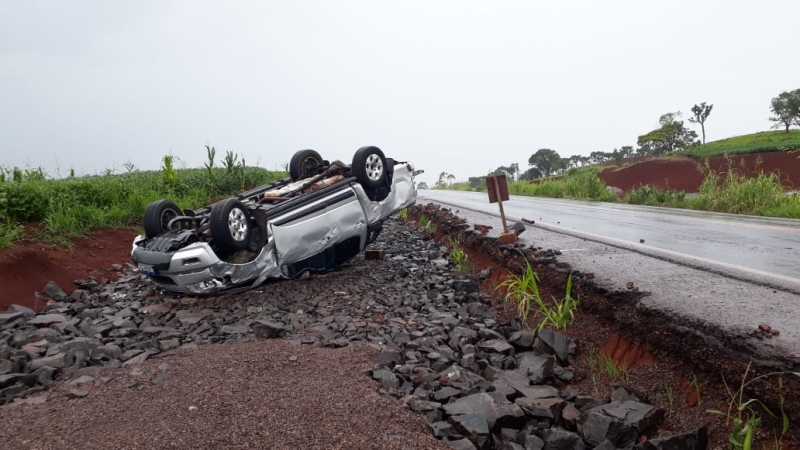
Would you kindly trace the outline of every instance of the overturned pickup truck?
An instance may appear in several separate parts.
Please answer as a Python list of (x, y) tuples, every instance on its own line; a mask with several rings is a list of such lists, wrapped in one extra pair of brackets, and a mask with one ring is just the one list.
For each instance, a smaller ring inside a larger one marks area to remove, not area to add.
[(257, 286), (271, 278), (294, 278), (308, 271), (328, 271), (340, 266), (356, 256), (378, 237), (384, 220), (417, 201), (413, 178), (417, 175), (412, 164), (387, 158), (378, 147), (368, 146), (356, 151), (350, 166), (339, 161), (327, 162), (314, 150), (299, 150), (290, 160), (288, 177), (194, 211), (184, 210), (170, 200), (158, 200), (147, 206), (144, 218), (145, 235), (134, 238), (131, 256), (142, 274), (146, 274), (161, 289), (197, 295), (240, 292)]

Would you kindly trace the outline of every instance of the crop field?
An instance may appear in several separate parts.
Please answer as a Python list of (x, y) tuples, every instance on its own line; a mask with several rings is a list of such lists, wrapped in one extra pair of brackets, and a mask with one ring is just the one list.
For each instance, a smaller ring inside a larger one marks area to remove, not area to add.
[(145, 209), (150, 202), (163, 198), (173, 199), (180, 207), (190, 209), (200, 207), (250, 188), (268, 183), (286, 176), (285, 172), (270, 171), (257, 167), (247, 167), (241, 162), (214, 167), (175, 169), (173, 157), (165, 156), (160, 171), (131, 171), (127, 173), (96, 175), (55, 179), (48, 178), (42, 169), (22, 170), (17, 168), (3, 169), (0, 178), (0, 248), (7, 247), (23, 233), (22, 224), (38, 223), (34, 230), (42, 240), (66, 244), (69, 238), (84, 235), (94, 227), (117, 227), (136, 226), (143, 216)]

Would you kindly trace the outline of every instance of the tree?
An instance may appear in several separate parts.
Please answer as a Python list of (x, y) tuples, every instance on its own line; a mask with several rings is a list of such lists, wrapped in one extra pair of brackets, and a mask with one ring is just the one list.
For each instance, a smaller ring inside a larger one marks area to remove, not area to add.
[(561, 157), (556, 151), (544, 148), (545, 149), (540, 149), (528, 158), (529, 166), (536, 167), (542, 175), (546, 177), (550, 175), (553, 171), (558, 169), (559, 164)]
[(694, 116), (689, 118), (689, 122), (694, 123), (699, 123), (701, 127), (702, 135), (702, 143), (705, 144), (705, 133), (704, 124), (708, 117), (713, 107), (713, 104), (706, 105), (704, 101), (700, 105), (695, 104), (691, 109)]
[(529, 169), (525, 172), (520, 175), (519, 180), (522, 181), (529, 181), (542, 177), (542, 173), (536, 168), (534, 167)]
[(453, 174), (449, 174), (447, 177), (447, 179), (450, 185), (452, 185), (456, 178)]
[(448, 173), (444, 171), (440, 173), (438, 180), (435, 184), (438, 186), (444, 185), (445, 183), (446, 177), (447, 179)]
[(629, 158), (633, 156), (634, 150), (632, 146), (622, 146), (620, 149), (620, 153), (622, 154), (622, 158)]
[(470, 177), (469, 176), (468, 181), (470, 188), (474, 189), (478, 189), (485, 185), (485, 178), (481, 177)]
[(417, 189), (420, 190), (422, 190), (429, 189), (427, 183), (423, 182), (421, 182), (417, 185)]
[(675, 113), (667, 113), (661, 116), (659, 120), (660, 127), (645, 134), (638, 137), (637, 143), (643, 149), (642, 153), (653, 155), (659, 155), (685, 149), (696, 144), (697, 133), (686, 128), (683, 121), (676, 119), (682, 115), (679, 111)]
[(768, 120), (775, 122), (774, 128), (784, 127), (786, 133), (788, 133), (790, 126), (795, 125), (800, 126), (800, 89), (783, 92), (771, 100), (771, 112), (775, 115)]

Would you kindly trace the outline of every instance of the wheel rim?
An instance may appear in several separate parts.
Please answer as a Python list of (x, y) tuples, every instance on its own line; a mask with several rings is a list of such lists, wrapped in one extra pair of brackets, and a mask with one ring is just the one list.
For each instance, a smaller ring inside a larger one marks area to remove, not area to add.
[(242, 241), (245, 239), (247, 228), (246, 217), (240, 208), (233, 208), (230, 212), (228, 218), (228, 227), (232, 238), (237, 241)]
[(377, 181), (381, 178), (383, 171), (383, 163), (380, 157), (376, 154), (372, 154), (367, 157), (366, 164), (366, 170), (368, 178), (373, 181)]
[(168, 226), (170, 221), (176, 217), (178, 217), (177, 216), (176, 212), (170, 209), (169, 209), (162, 211), (161, 218), (161, 226), (162, 230), (169, 230)]
[(303, 161), (302, 168), (302, 176), (308, 176), (317, 170), (318, 166), (318, 163), (316, 159), (312, 157), (308, 157)]

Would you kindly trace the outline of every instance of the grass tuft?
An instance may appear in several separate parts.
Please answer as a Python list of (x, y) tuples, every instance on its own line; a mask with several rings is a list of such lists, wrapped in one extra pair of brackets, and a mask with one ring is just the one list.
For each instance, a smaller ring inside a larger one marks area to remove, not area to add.
[(538, 277), (531, 267), (530, 262), (526, 260), (526, 267), (520, 276), (512, 275), (498, 285), (495, 289), (504, 289), (506, 302), (513, 302), (523, 324), (527, 324), (528, 319), (534, 305), (538, 308), (534, 312), (535, 317), (542, 317), (537, 326), (537, 331), (549, 325), (564, 331), (574, 319), (574, 314), (579, 305), (579, 300), (571, 295), (572, 283), (571, 274), (568, 278), (565, 295), (561, 300), (552, 299), (553, 305), (548, 305), (541, 297), (538, 286)]
[(457, 238), (450, 236), (449, 239), (451, 246), (450, 257), (456, 267), (456, 272), (463, 272), (467, 271), (468, 267), (468, 255), (463, 251)]

